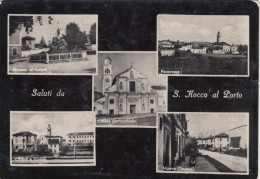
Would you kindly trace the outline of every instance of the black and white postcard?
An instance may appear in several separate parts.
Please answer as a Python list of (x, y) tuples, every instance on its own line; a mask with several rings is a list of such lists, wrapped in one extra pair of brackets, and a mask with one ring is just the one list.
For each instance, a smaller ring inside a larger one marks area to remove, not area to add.
[(155, 127), (156, 121), (156, 112), (165, 112), (167, 103), (167, 92), (166, 88), (167, 84), (167, 78), (163, 77), (156, 77), (156, 53), (146, 52), (119, 52), (117, 53), (99, 53), (98, 58), (98, 76), (95, 76), (94, 81), (94, 91), (95, 89), (94, 109), (97, 114), (97, 126), (119, 126)]
[(13, 111), (9, 114), (11, 115), (10, 124), (10, 165), (13, 166), (95, 166), (96, 161), (95, 152), (95, 112), (32, 112), (34, 111), (27, 112)]
[(195, 15), (157, 15), (157, 35), (158, 57), (158, 74), (177, 75), (195, 75), (199, 76), (203, 75), (212, 76), (243, 76), (248, 77), (249, 73), (249, 16), (233, 16)]
[(233, 174), (246, 175), (249, 171), (249, 155), (248, 151), (249, 141), (249, 113), (158, 113), (157, 144), (157, 172), (176, 173), (190, 173), (213, 174)]
[(98, 20), (97, 15), (54, 15), (12, 14), (8, 16), (9, 27), (8, 25), (8, 74), (40, 75), (41, 74), (56, 75), (58, 74), (77, 75), (96, 74), (97, 58), (97, 30)]

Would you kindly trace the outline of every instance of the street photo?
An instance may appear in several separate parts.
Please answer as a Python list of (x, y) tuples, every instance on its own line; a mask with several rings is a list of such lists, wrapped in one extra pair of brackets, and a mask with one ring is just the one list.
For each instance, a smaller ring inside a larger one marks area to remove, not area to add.
[(49, 14), (51, 15), (18, 14), (9, 14), (8, 17), (8, 66), (8, 74), (29, 75), (42, 75), (46, 74), (51, 75), (95, 75), (97, 71), (97, 35), (98, 15), (57, 15)]
[(95, 112), (52, 112), (18, 111), (10, 111), (10, 118), (10, 165), (13, 166), (84, 166), (96, 166), (95, 145)]
[(156, 124), (156, 112), (165, 112), (167, 109), (167, 77), (158, 77), (156, 74), (156, 53), (146, 52), (112, 52), (110, 53), (98, 53), (98, 75), (94, 77), (94, 110), (96, 113), (96, 125), (104, 127), (129, 127), (151, 127), (155, 128)]
[(224, 15), (165, 15), (157, 15), (157, 39), (158, 61), (158, 74), (162, 75), (181, 76), (234, 76), (249, 77), (249, 16), (245, 15), (234, 15), (230, 16)]
[(156, 169), (158, 173), (188, 173), (211, 174), (222, 174), (249, 175), (249, 115), (248, 113), (159, 113), (157, 120), (157, 156)]

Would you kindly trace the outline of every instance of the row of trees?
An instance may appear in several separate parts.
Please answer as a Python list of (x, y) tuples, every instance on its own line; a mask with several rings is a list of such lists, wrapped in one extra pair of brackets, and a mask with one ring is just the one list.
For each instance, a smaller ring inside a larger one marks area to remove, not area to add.
[[(85, 31), (80, 31), (80, 30), (79, 26), (75, 23), (70, 23), (66, 25), (65, 34), (63, 34), (61, 38), (62, 38), (66, 41), (68, 50), (75, 49), (83, 49), (85, 48), (85, 44), (89, 42), (92, 44), (96, 44), (96, 23), (95, 23), (91, 25), (89, 33)], [(28, 34), (33, 31), (33, 27), (35, 23), (40, 23), (38, 24), (43, 25), (43, 17), (41, 16), (36, 16), (36, 19), (32, 16), (10, 16), (9, 35), (12, 35), (16, 30), (20, 30), (24, 27), (25, 30)], [(40, 42), (40, 46), (43, 47), (47, 47), (44, 37), (42, 37)], [(52, 24), (53, 20), (52, 16), (48, 16), (46, 21), (50, 24)]]

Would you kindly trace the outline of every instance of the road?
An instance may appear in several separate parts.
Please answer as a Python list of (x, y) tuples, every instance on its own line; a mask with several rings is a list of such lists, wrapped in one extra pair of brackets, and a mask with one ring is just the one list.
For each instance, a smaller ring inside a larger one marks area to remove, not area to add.
[(218, 161), (226, 166), (232, 170), (236, 172), (247, 172), (248, 170), (248, 160), (247, 158), (241, 157), (230, 155), (225, 154), (217, 152), (208, 151), (200, 149), (199, 152), (203, 155), (207, 155), (212, 158)]
[(52, 73), (62, 73), (62, 74), (66, 73), (73, 74), (73, 73), (77, 74), (84, 73), (90, 74), (94, 74), (96, 73), (97, 61), (97, 55), (87, 55), (87, 60), (73, 61), (64, 62), (50, 63), (49, 64), (43, 63), (31, 63), (27, 60), (23, 61), (21, 60), (20, 62), (18, 61), (13, 64), (9, 64), (9, 69), (10, 73), (43, 73), (47, 74)]
[(186, 155), (185, 161), (182, 161), (181, 164), (176, 167), (178, 171), (184, 171), (185, 173), (185, 169), (190, 168), (192, 169), (192, 172), (219, 172), (219, 170), (212, 164), (208, 161), (202, 156), (198, 156), (196, 159), (196, 165), (193, 167), (189, 166), (189, 158), (191, 157), (187, 156)]

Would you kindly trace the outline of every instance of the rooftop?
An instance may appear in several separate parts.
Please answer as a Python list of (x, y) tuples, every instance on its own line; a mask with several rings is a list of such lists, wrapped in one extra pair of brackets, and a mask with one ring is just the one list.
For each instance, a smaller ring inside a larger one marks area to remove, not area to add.
[(26, 36), (21, 39), (23, 40), (35, 40), (36, 38), (30, 36)]
[(94, 135), (94, 132), (75, 132), (74, 133), (70, 133), (67, 135)]
[(50, 144), (58, 144), (59, 142), (59, 140), (57, 139), (49, 139), (48, 142)]
[(15, 136), (37, 136), (37, 135), (32, 133), (28, 131), (24, 131), (20, 132), (12, 135)]

